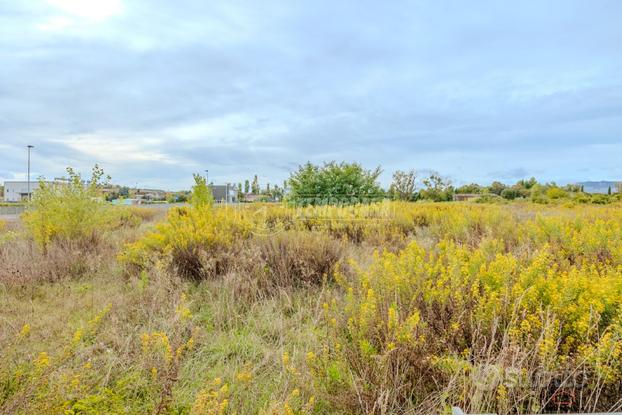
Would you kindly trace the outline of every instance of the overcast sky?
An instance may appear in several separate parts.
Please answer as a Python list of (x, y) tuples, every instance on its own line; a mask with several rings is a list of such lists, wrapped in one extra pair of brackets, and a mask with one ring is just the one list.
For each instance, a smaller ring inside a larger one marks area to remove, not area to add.
[(305, 1), (111, 0), (0, 0), (0, 181), (26, 177), (26, 144), (33, 144), (32, 175), (61, 176), (68, 165), (86, 172), (98, 162), (117, 183), (171, 189), (189, 187), (192, 173), (208, 169), (211, 182), (238, 182), (257, 174), (262, 182), (281, 183), (300, 163), (336, 160), (358, 161), (370, 169), (381, 164), (385, 184), (395, 169), (436, 170), (457, 182), (515, 181), (528, 176), (557, 181), (622, 179), (622, 0), (500, 1), (421, 1), (309, 0)]

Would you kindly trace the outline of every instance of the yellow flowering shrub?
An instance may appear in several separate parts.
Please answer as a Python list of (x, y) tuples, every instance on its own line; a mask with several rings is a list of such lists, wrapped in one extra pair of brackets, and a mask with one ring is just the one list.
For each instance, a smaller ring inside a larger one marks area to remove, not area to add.
[(165, 221), (156, 225), (154, 230), (136, 242), (129, 245), (121, 256), (121, 260), (128, 264), (141, 268), (145, 268), (162, 259), (170, 259), (172, 267), (183, 276), (198, 279), (221, 272), (227, 266), (228, 254), (235, 243), (248, 237), (251, 230), (250, 222), (235, 209), (225, 208), (213, 208), (208, 205), (198, 207), (182, 208), (172, 208)]
[[(385, 411), (392, 412), (404, 407), (423, 405), (433, 395), (476, 412), (491, 411), (505, 413), (518, 406), (528, 411), (547, 401), (554, 402), (555, 377), (581, 370), (594, 375), (581, 391), (601, 391), (600, 402), (614, 401), (616, 382), (622, 378), (622, 366), (617, 358), (622, 352), (620, 325), (622, 313), (621, 213), (611, 210), (555, 211), (548, 208), (535, 208), (515, 213), (488, 206), (469, 208), (459, 205), (432, 207), (415, 205), (408, 212), (436, 241), (425, 245), (412, 241), (403, 251), (376, 253), (370, 266), (347, 263), (335, 277), (343, 293), (324, 305), (324, 320), (328, 333), (325, 339), (328, 352), (315, 359), (312, 371), (330, 399), (341, 404), (363, 400), (366, 410), (372, 410), (382, 399)], [(481, 382), (482, 367), (491, 367), (502, 372), (518, 370), (519, 385), (510, 385), (498, 380)], [(589, 408), (588, 402), (573, 402), (577, 409)], [(533, 386), (536, 377), (546, 377), (544, 384)], [(534, 389), (545, 397), (534, 396)]]
[(49, 184), (41, 181), (38, 189), (34, 194), (23, 216), (23, 221), (34, 239), (41, 247), (46, 248), (53, 240), (62, 240), (86, 242), (93, 242), (103, 230), (107, 229), (110, 225), (109, 207), (97, 198), (97, 187), (104, 172), (96, 165), (93, 170), (91, 179), (88, 185), (83, 184), (81, 175), (70, 168), (66, 169), (70, 178), (67, 183), (61, 183)]

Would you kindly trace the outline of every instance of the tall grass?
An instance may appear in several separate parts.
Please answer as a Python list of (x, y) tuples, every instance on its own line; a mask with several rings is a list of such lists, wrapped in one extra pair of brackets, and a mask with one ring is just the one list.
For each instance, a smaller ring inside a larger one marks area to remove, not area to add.
[[(472, 412), (523, 413), (609, 410), (618, 408), (622, 375), (622, 213), (617, 206), (546, 206), (527, 203), (501, 205), (392, 203), (367, 206), (290, 208), (284, 205), (257, 205), (236, 209), (201, 203), (168, 212), (165, 218), (138, 208), (116, 210), (94, 200), (78, 189), (75, 203), (63, 205), (54, 189), (49, 204), (33, 204), (24, 219), (26, 228), (15, 227), (0, 244), (0, 413), (128, 413), (132, 414), (293, 413), (446, 413), (452, 404)], [(63, 219), (72, 211), (87, 217), (85, 224)], [(63, 223), (56, 228), (44, 216), (45, 208)], [(89, 204), (104, 220), (88, 218)]]

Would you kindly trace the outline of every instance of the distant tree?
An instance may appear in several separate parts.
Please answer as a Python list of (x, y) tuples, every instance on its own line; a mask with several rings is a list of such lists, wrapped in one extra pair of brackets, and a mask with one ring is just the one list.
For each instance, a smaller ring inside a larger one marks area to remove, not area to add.
[(247, 194), (250, 192), (250, 183), (248, 179), (246, 181), (245, 179), (244, 188), (244, 193)]
[(606, 194), (611, 195), (612, 193), (612, 189), (610, 185), (608, 188), (608, 193)]
[(501, 195), (502, 193), (507, 187), (506, 185), (498, 181), (494, 181), (488, 188), (489, 192), (494, 194)]
[(199, 174), (193, 174), (194, 178), (195, 184), (192, 188), (192, 192), (190, 202), (194, 207), (200, 207), (209, 206), (213, 205), (214, 199), (211, 190), (208, 186), (206, 182), (206, 178)]
[(567, 192), (562, 189), (556, 186), (552, 186), (546, 190), (546, 195), (549, 199), (553, 199), (553, 200), (557, 199), (561, 199), (567, 197)]
[(303, 205), (328, 204), (345, 204), (358, 203), (363, 201), (380, 199), (384, 193), (377, 182), (377, 180), (381, 172), (380, 166), (373, 170), (367, 170), (357, 163), (337, 163), (333, 161), (320, 166), (316, 166), (309, 162), (303, 166), (299, 166), (298, 170), (292, 174), (288, 182), (290, 188), (289, 199), (294, 203)]
[(429, 177), (423, 180), (424, 189), (419, 192), (421, 198), (438, 202), (452, 200), (453, 194), (453, 188), (451, 185), (451, 181), (444, 179), (437, 173), (432, 173)]
[(547, 193), (548, 189), (546, 186), (536, 183), (531, 188), (527, 190), (529, 193), (530, 198), (532, 202), (545, 204), (549, 202), (549, 198), (546, 193)]
[(238, 200), (242, 200), (243, 196), (243, 189), (241, 181), (237, 186), (237, 198)]
[(584, 185), (581, 185), (580, 190), (583, 194), (585, 192), (584, 189)]
[(581, 186), (577, 184), (568, 184), (562, 188), (565, 190), (565, 191), (574, 193), (581, 192)]
[(522, 196), (519, 188), (515, 187), (510, 187), (512, 188), (506, 188), (501, 192), (500, 196), (508, 200), (513, 200)]
[(130, 193), (130, 191), (129, 187), (125, 186), (119, 188), (118, 195), (121, 197), (128, 198)]
[(394, 199), (401, 200), (412, 200), (414, 196), (416, 179), (416, 171), (412, 169), (408, 171), (403, 171), (399, 170), (393, 173), (393, 181), (390, 187), (389, 191), (391, 195)]
[(112, 191), (104, 194), (104, 199), (109, 202), (119, 198), (119, 193), (116, 191)]
[(266, 188), (266, 193), (270, 194), (270, 189), (271, 191), (270, 187), (270, 183), (267, 183)]
[(459, 187), (455, 189), (455, 193), (460, 194), (478, 194), (482, 192), (482, 190), (481, 186), (475, 183), (470, 183), (472, 184), (467, 184)]
[(284, 196), (284, 192), (282, 188), (281, 189), (278, 185), (274, 185), (273, 189), (272, 190), (272, 194), (274, 198), (274, 200), (278, 201), (282, 200)]
[(258, 181), (258, 177), (259, 176), (255, 175), (252, 182), (251, 187), (251, 192), (254, 194), (259, 194), (260, 192), (260, 187)]
[(530, 189), (534, 187), (534, 186), (538, 184), (537, 180), (533, 177), (532, 177), (528, 180), (519, 180), (517, 183), (517, 185), (526, 189)]

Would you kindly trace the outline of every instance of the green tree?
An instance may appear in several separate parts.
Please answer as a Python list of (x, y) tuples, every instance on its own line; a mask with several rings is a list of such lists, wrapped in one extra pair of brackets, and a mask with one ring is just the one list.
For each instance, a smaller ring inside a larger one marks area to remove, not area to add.
[(608, 190), (607, 194), (610, 195), (612, 194), (612, 189), (610, 185), (608, 188)]
[(454, 190), (451, 185), (451, 181), (444, 179), (437, 173), (432, 173), (429, 177), (423, 180), (424, 189), (420, 191), (420, 196), (424, 199), (431, 200), (437, 202), (452, 200)]
[(505, 199), (509, 200), (513, 200), (517, 198), (524, 197), (521, 192), (522, 191), (518, 188), (513, 186), (513, 187), (506, 188), (501, 192), (500, 196)]
[(482, 190), (481, 186), (475, 183), (470, 183), (472, 184), (466, 184), (456, 189), (455, 188), (455, 193), (460, 194), (478, 194), (482, 192)]
[(206, 178), (199, 174), (193, 174), (195, 184), (192, 188), (192, 192), (191, 196), (190, 201), (193, 207), (201, 208), (207, 206), (212, 206), (214, 202), (213, 196), (211, 190), (208, 186), (206, 182)]
[(530, 189), (534, 187), (535, 185), (539, 185), (538, 184), (537, 180), (533, 177), (532, 177), (528, 180), (519, 180), (517, 183), (517, 185), (526, 189)]
[(244, 193), (247, 194), (250, 192), (250, 183), (248, 179), (246, 181), (245, 179), (244, 188)]
[(243, 189), (242, 184), (240, 181), (237, 186), (237, 197), (238, 201), (243, 199)]
[(254, 176), (251, 187), (251, 192), (254, 194), (259, 194), (260, 192), (260, 188), (257, 175), (254, 175)]
[(414, 196), (416, 179), (416, 171), (412, 169), (408, 171), (403, 171), (399, 170), (393, 173), (393, 180), (389, 191), (392, 197), (397, 200), (412, 200)]
[(488, 189), (491, 193), (499, 195), (503, 194), (502, 193), (507, 187), (506, 185), (498, 181), (494, 181), (489, 187)]
[(273, 189), (272, 190), (272, 194), (274, 198), (275, 201), (279, 201), (283, 199), (284, 195), (284, 190), (277, 185), (274, 185)]
[(578, 192), (582, 192), (582, 186), (581, 186), (577, 184), (567, 184), (563, 189), (568, 192), (576, 193)]
[(294, 203), (302, 205), (331, 204), (349, 204), (380, 199), (384, 194), (377, 181), (381, 171), (380, 166), (373, 170), (367, 170), (357, 163), (338, 163), (333, 161), (320, 166), (316, 166), (309, 162), (299, 168), (296, 172), (292, 173), (288, 183), (290, 189), (289, 200)]

